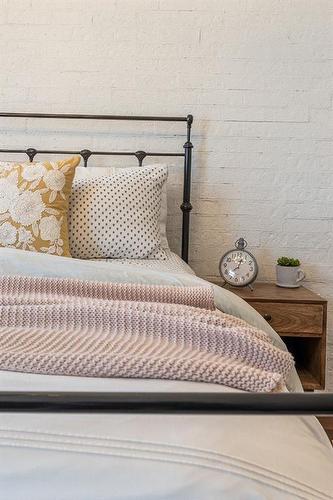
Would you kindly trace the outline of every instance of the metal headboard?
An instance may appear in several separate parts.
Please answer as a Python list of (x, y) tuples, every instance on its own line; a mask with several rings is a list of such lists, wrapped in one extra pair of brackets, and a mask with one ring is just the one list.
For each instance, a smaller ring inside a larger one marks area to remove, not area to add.
[(193, 121), (193, 116), (190, 114), (184, 117), (160, 116), (135, 116), (83, 114), (64, 114), (42, 113), (16, 113), (0, 112), (0, 117), (20, 118), (63, 119), (98, 120), (129, 121), (179, 122), (186, 122), (187, 127), (186, 134), (186, 141), (183, 146), (185, 152), (148, 152), (141, 150), (135, 152), (131, 151), (93, 151), (88, 149), (84, 149), (79, 151), (67, 150), (41, 150), (30, 147), (26, 149), (0, 149), (0, 153), (21, 153), (26, 154), (31, 163), (37, 154), (70, 154), (81, 155), (84, 161), (84, 166), (87, 167), (90, 156), (136, 156), (140, 167), (146, 157), (184, 157), (183, 190), (183, 199), (180, 206), (182, 213), (182, 233), (181, 256), (184, 261), (188, 263), (189, 243), (189, 235), (190, 213), (192, 206), (190, 201), (191, 185), (192, 150), (193, 146), (191, 142), (191, 128)]

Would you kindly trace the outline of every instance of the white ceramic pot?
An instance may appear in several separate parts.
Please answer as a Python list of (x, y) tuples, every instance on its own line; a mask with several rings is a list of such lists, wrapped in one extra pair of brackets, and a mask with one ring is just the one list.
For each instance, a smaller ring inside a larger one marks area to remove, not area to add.
[(305, 273), (301, 270), (299, 266), (295, 267), (284, 266), (276, 265), (276, 275), (277, 279), (276, 284), (281, 287), (292, 288), (296, 288), (301, 286), (302, 282), (306, 277)]

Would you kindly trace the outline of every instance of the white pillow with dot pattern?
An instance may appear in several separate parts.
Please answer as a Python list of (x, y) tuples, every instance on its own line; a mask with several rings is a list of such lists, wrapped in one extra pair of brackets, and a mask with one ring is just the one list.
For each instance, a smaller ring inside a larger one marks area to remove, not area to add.
[(167, 259), (161, 244), (160, 229), (159, 224), (161, 208), (162, 190), (167, 178), (168, 169), (164, 164), (140, 168), (119, 170), (115, 175), (87, 178), (74, 181), (69, 202), (69, 243), (72, 257), (86, 259), (114, 258), (145, 259)]
[[(77, 167), (75, 172), (75, 176), (74, 180), (79, 180), (87, 178), (106, 176), (112, 176), (126, 169), (138, 169), (143, 167), (135, 166), (92, 166), (88, 165), (87, 167)], [(167, 216), (167, 182), (164, 182), (162, 189), (162, 195), (160, 216), (159, 225), (160, 229), (161, 245), (163, 249), (170, 250), (169, 244), (167, 238), (166, 230)], [(145, 165), (145, 167), (155, 167), (161, 165), (168, 169), (168, 165), (164, 163), (156, 163), (152, 164)]]

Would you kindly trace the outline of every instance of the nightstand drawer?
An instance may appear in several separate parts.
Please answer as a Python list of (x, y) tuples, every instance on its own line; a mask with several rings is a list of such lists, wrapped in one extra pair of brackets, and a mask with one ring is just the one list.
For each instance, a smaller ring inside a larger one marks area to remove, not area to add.
[(251, 300), (250, 305), (256, 309), (269, 323), (278, 333), (284, 335), (297, 334), (301, 335), (302, 334), (322, 335), (324, 326), (324, 313), (323, 306), (319, 304), (299, 303), (256, 302), (252, 302)]

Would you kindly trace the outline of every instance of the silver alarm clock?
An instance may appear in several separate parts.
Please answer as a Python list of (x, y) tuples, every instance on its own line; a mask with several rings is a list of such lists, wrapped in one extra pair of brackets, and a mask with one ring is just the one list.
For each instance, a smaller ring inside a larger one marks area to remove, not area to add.
[(239, 238), (235, 243), (235, 249), (230, 250), (223, 255), (219, 264), (219, 271), (225, 283), (236, 287), (243, 287), (248, 286), (252, 289), (251, 285), (256, 279), (258, 272), (258, 265), (254, 256), (246, 250), (247, 244), (246, 240), (243, 238)]

